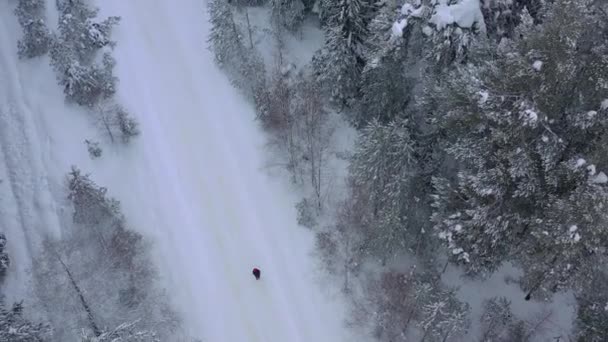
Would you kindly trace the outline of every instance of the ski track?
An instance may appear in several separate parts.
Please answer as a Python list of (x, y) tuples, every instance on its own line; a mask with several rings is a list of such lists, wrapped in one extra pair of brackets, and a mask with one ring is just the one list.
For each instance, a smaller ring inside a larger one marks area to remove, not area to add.
[(30, 101), (28, 82), (24, 80), (18, 63), (16, 40), (13, 34), (16, 28), (16, 21), (12, 15), (12, 8), (3, 2), (0, 6), (0, 79), (4, 83), (0, 87), (0, 232), (5, 233), (8, 240), (6, 250), (12, 260), (3, 289), (9, 301), (25, 300), (28, 307), (31, 303), (30, 275), (32, 252), (43, 234), (50, 232), (57, 232), (59, 224), (51, 190), (51, 186), (48, 173), (44, 171), (49, 143), (48, 136), (44, 133), (36, 120), (36, 116), (40, 109), (39, 103)]
[[(185, 325), (191, 335), (215, 342), (260, 341), (346, 341), (343, 306), (325, 295), (315, 279), (312, 234), (297, 225), (293, 205), (295, 198), (289, 195), (278, 181), (269, 178), (262, 172), (264, 137), (255, 124), (252, 109), (231, 86), (214, 64), (212, 56), (206, 47), (208, 21), (204, 2), (193, 0), (168, 1), (152, 0), (98, 0), (103, 15), (120, 15), (122, 19), (113, 36), (119, 43), (113, 53), (118, 62), (116, 72), (120, 80), (118, 98), (140, 121), (143, 133), (136, 144), (135, 160), (126, 163), (120, 190), (107, 185), (121, 201), (132, 224), (154, 238), (156, 256), (177, 309), (183, 313)], [(257, 282), (250, 272), (255, 265), (262, 269), (262, 278)]]

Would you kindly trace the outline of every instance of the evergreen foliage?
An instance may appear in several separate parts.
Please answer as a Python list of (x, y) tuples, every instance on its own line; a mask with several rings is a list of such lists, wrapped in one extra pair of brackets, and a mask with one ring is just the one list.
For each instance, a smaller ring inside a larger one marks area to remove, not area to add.
[(19, 0), (18, 4), (15, 10), (15, 14), (23, 30), (24, 36), (18, 43), (18, 52), (20, 58), (32, 58), (44, 55), (48, 52), (51, 42), (51, 34), (45, 22), (45, 0)]

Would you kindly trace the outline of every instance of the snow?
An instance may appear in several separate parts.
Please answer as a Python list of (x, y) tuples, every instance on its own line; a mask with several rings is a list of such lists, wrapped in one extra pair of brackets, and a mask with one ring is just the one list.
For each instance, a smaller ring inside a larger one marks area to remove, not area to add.
[(393, 24), (392, 29), (392, 33), (393, 37), (402, 37), (403, 35), (403, 31), (407, 25), (408, 23), (407, 19), (401, 19)]
[(592, 176), (596, 174), (596, 166), (593, 164), (592, 164), (587, 167), (588, 174)]
[[(23, 300), (26, 308), (31, 306), (33, 297), (30, 278), (31, 260), (43, 234), (59, 234), (61, 223), (57, 213), (63, 210), (62, 203), (55, 200), (56, 190), (63, 183), (65, 172), (69, 171), (69, 163), (59, 174), (56, 169), (59, 165), (64, 166), (51, 147), (54, 142), (48, 134), (46, 124), (51, 120), (58, 126), (63, 126), (66, 117), (70, 117), (73, 111), (64, 107), (64, 97), (56, 82), (55, 76), (50, 70), (47, 58), (38, 58), (21, 62), (17, 56), (17, 43), (21, 30), (13, 13), (15, 2), (0, 2), (0, 80), (0, 132), (0, 216), (0, 231), (6, 234), (7, 240), (6, 252), (10, 255), (11, 264), (2, 287), (2, 294), (7, 296), (7, 302)], [(71, 129), (65, 126), (57, 132), (56, 140), (61, 140), (71, 134)], [(79, 130), (80, 119), (75, 119), (71, 125)], [(64, 117), (54, 117), (60, 113)], [(60, 199), (66, 198), (64, 193)]]
[(425, 6), (419, 6), (419, 4), (417, 8), (415, 8), (411, 4), (407, 3), (401, 7), (401, 15), (413, 17), (418, 17), (416, 18), (422, 17), (427, 9), (427, 7)]
[[(284, 45), (283, 58), (296, 66), (298, 70), (311, 61), (314, 53), (324, 45), (324, 36), (323, 32), (319, 27), (318, 19), (314, 16), (308, 16), (304, 21), (300, 30), (293, 33), (286, 30), (283, 31), (283, 39)], [(266, 6), (254, 7), (247, 7), (251, 26), (252, 26), (254, 44), (263, 57), (268, 71), (276, 66), (276, 61), (277, 55), (275, 51), (277, 46), (276, 37), (272, 34), (273, 30), (270, 9)], [(235, 17), (244, 28), (247, 24), (244, 10), (239, 16), (238, 10)]]
[(414, 11), (414, 8), (411, 4), (407, 3), (401, 7), (401, 14), (404, 15), (408, 15), (412, 12)]
[(604, 184), (608, 183), (608, 177), (604, 172), (600, 172), (593, 178), (592, 178), (591, 182), (597, 184)]
[(586, 160), (582, 158), (578, 158), (580, 159), (577, 159), (576, 163), (576, 167), (581, 167), (585, 165), (586, 164)]
[(423, 35), (424, 34), (426, 36), (431, 36), (433, 33), (433, 29), (429, 26), (427, 25), (422, 28)]
[(463, 277), (461, 269), (450, 264), (441, 278), (447, 285), (457, 287), (456, 293), (458, 298), (468, 303), (471, 307), (471, 326), (463, 341), (478, 341), (480, 329), (479, 322), (484, 301), (496, 296), (505, 296), (511, 303), (511, 308), (515, 317), (519, 319), (533, 319), (542, 314), (551, 313), (550, 319), (544, 328), (539, 330), (538, 334), (531, 338), (532, 341), (552, 341), (553, 337), (561, 335), (566, 336), (571, 332), (573, 319), (576, 313), (576, 299), (569, 293), (559, 292), (553, 295), (552, 300), (544, 301), (524, 300), (526, 294), (522, 291), (516, 280), (523, 275), (521, 271), (510, 264), (505, 264), (487, 279), (474, 279)]
[(479, 91), (480, 99), (478, 101), (479, 104), (482, 105), (486, 103), (489, 97), (489, 93), (486, 91)]
[(549, 142), (549, 138), (545, 135), (544, 134), (541, 138), (542, 141), (546, 143)]
[(452, 5), (448, 5), (446, 0), (439, 0), (439, 4), (435, 8), (435, 14), (430, 18), (430, 22), (434, 24), (437, 30), (441, 30), (450, 25), (455, 24), (462, 28), (472, 28), (475, 23), (479, 24), (479, 29), (484, 33), (486, 29), (485, 24), (482, 12), (481, 12), (479, 0), (462, 0), (458, 3)]
[(457, 224), (454, 229), (454, 231), (458, 233), (462, 231), (463, 227), (461, 226), (463, 225)]
[(608, 109), (608, 99), (606, 99), (601, 102), (600, 107), (603, 111), (604, 110)]
[(524, 112), (524, 114), (527, 120), (533, 123), (537, 121), (538, 119), (538, 115), (535, 111), (530, 109), (526, 109)]
[(578, 228), (576, 225), (572, 225), (569, 229), (569, 232), (572, 233), (576, 232)]
[[(315, 265), (312, 233), (296, 225), (295, 200), (281, 180), (268, 177), (263, 170), (265, 137), (257, 128), (252, 110), (216, 67), (205, 43), (209, 26), (203, 3), (196, 0), (183, 0), (178, 3), (158, 0), (106, 0), (97, 2), (101, 7), (100, 16), (120, 15), (123, 19), (113, 35), (118, 44), (114, 54), (117, 60), (118, 99), (141, 123), (142, 135), (126, 148), (104, 144), (104, 157), (90, 160), (84, 139), (104, 140), (84, 109), (67, 105), (46, 57), (23, 61), (18, 60), (16, 50), (19, 28), (12, 13), (13, 2), (0, 2), (0, 142), (0, 225), (7, 233), (7, 249), (14, 261), (4, 288), (9, 299), (29, 298), (28, 268), (38, 240), (45, 234), (61, 234), (61, 220), (70, 216), (65, 203), (64, 178), (71, 165), (77, 165), (121, 202), (129, 224), (153, 241), (154, 255), (161, 272), (161, 280), (171, 295), (176, 309), (182, 313), (187, 334), (205, 341), (356, 341), (344, 328), (345, 309), (337, 288), (322, 282), (323, 276)], [(263, 277), (257, 282), (250, 273), (253, 266), (261, 267)]]
[(543, 62), (539, 60), (535, 60), (537, 61), (534, 61), (532, 65), (533, 69), (535, 69), (537, 71), (541, 71), (543, 64)]
[(592, 118), (596, 116), (597, 115), (597, 111), (595, 111), (591, 110), (593, 111), (588, 111), (587, 114), (588, 118)]

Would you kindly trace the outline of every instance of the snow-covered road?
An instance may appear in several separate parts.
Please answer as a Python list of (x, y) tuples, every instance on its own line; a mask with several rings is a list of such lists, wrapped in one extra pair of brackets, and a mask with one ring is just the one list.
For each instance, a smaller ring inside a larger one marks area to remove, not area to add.
[[(113, 53), (118, 62), (116, 73), (120, 80), (118, 99), (139, 119), (143, 133), (137, 144), (139, 150), (134, 155), (135, 161), (130, 161), (120, 189), (114, 190), (135, 227), (150, 234), (155, 240), (155, 251), (178, 311), (183, 311), (189, 334), (214, 342), (275, 341), (349, 341), (343, 328), (343, 308), (319, 285), (312, 250), (312, 234), (297, 226), (293, 206), (294, 198), (287, 193), (284, 184), (268, 178), (262, 170), (264, 137), (254, 123), (252, 110), (231, 86), (214, 64), (206, 43), (209, 26), (204, 2), (199, 0), (164, 1), (158, 0), (104, 0), (98, 2), (104, 15), (119, 15), (123, 18), (114, 35), (119, 44)], [(262, 280), (256, 281), (250, 273), (253, 266), (262, 268)]]

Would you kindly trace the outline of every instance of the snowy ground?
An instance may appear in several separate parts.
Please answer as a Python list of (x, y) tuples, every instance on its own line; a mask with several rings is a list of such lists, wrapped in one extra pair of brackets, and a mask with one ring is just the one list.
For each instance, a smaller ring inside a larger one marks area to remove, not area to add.
[[(194, 0), (184, 0), (178, 4), (160, 1), (141, 0), (133, 1), (112, 0), (103, 2), (102, 8), (106, 14), (122, 15), (123, 20), (115, 35), (119, 45), (115, 52), (118, 63), (117, 74), (120, 79), (120, 101), (142, 121), (142, 167), (128, 188), (139, 194), (128, 213), (143, 207), (133, 217), (137, 226), (144, 227), (157, 238), (164, 273), (169, 277), (169, 286), (179, 309), (186, 311), (186, 323), (193, 335), (205, 336), (209, 341), (335, 341), (347, 340), (343, 334), (340, 308), (324, 297), (315, 281), (315, 271), (310, 253), (312, 249), (312, 235), (295, 225), (294, 201), (279, 183), (270, 180), (261, 170), (264, 138), (253, 122), (254, 114), (215, 66), (205, 44), (208, 25), (202, 2)], [(255, 281), (250, 272), (254, 265), (262, 269), (262, 281)]]
[[(121, 15), (122, 20), (114, 35), (119, 44), (114, 53), (118, 63), (116, 73), (120, 80), (118, 100), (139, 119), (143, 133), (128, 149), (106, 147), (102, 159), (90, 161), (83, 140), (90, 138), (104, 140), (82, 110), (66, 105), (45, 58), (19, 62), (16, 55), (17, 24), (12, 14), (13, 2), (0, 4), (0, 104), (0, 188), (0, 230), (6, 230), (14, 265), (6, 289), (16, 297), (27, 296), (21, 287), (27, 280), (29, 251), (43, 233), (60, 233), (63, 202), (61, 188), (64, 175), (74, 163), (121, 201), (130, 225), (151, 238), (164, 281), (173, 298), (177, 310), (183, 313), (188, 334), (209, 341), (353, 341), (343, 326), (345, 313), (336, 288), (321, 283), (312, 253), (313, 235), (296, 224), (294, 201), (283, 181), (269, 178), (263, 170), (265, 138), (255, 125), (253, 111), (215, 66), (205, 44), (208, 26), (204, 2), (196, 0), (167, 1), (155, 0), (98, 0), (102, 16)], [(250, 273), (253, 266), (262, 268), (262, 280), (256, 281)], [(49, 16), (57, 17), (50, 9)]]

